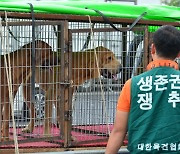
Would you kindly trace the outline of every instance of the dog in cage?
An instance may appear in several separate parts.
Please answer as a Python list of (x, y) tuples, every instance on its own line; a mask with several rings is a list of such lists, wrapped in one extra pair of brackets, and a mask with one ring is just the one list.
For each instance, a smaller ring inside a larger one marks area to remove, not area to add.
[[(115, 56), (113, 52), (110, 50), (102, 46), (100, 46), (93, 49), (89, 49), (85, 51), (77, 52), (72, 52), (72, 84), (75, 88), (76, 87), (82, 84), (87, 80), (92, 79), (99, 78), (101, 75), (106, 78), (115, 78), (116, 74), (120, 73), (122, 67), (121, 64)], [(61, 96), (60, 85), (58, 84), (60, 79), (61, 74), (60, 65), (59, 66), (55, 66), (48, 69), (43, 69), (40, 67), (36, 67), (36, 74), (35, 72), (36, 77), (36, 81), (44, 91), (45, 93), (45, 113), (44, 134), (47, 138), (47, 136), (51, 136), (51, 131), (50, 118), (52, 114), (52, 105), (54, 104), (57, 110), (57, 120), (58, 124), (60, 127), (61, 136), (62, 140), (64, 138), (63, 123), (61, 116), (62, 113), (60, 113), (61, 109), (61, 107), (59, 103), (55, 103), (60, 97)], [(35, 121), (34, 106), (32, 105), (27, 105), (30, 107), (31, 113), (31, 120), (29, 124), (23, 129), (23, 132), (30, 133), (32, 133), (35, 125)], [(28, 90), (28, 87), (24, 87), (24, 89)], [(26, 100), (30, 99), (30, 95), (26, 99)]]
[[(31, 76), (31, 68), (32, 60), (31, 62), (32, 46), (32, 42), (23, 46), (19, 49), (15, 51), (8, 54), (2, 55), (1, 54), (0, 63), (0, 70), (1, 68), (0, 75), (1, 76), (0, 83), (1, 86), (0, 91), (0, 115), (2, 115), (0, 118), (0, 126), (2, 127), (0, 137), (0, 141), (8, 141), (9, 139), (9, 122), (11, 114), (10, 109), (10, 103), (8, 102), (12, 101), (16, 94), (21, 83), (25, 84), (30, 86), (30, 83), (27, 82)], [(43, 41), (37, 40), (34, 42), (35, 48), (35, 63), (36, 67), (40, 65), (54, 65), (53, 63), (54, 53), (49, 45)], [(47, 64), (47, 58), (49, 63)], [(31, 94), (29, 91), (29, 95)]]

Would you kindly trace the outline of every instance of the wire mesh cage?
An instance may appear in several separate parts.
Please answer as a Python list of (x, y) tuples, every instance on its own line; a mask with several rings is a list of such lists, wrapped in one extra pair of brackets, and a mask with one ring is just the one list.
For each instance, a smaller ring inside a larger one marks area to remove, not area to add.
[[(0, 134), (0, 147), (5, 148), (14, 147), (13, 135), (16, 135), (20, 147), (42, 147), (50, 148), (65, 147), (79, 147), (106, 146), (108, 138), (113, 126), (117, 100), (123, 85), (130, 78), (146, 70), (146, 66), (151, 59), (149, 52), (149, 47), (151, 43), (151, 38), (153, 33), (149, 30), (148, 25), (140, 24), (136, 25), (132, 30), (126, 31), (130, 24), (121, 22), (114, 25), (121, 31), (114, 30), (109, 24), (101, 22), (88, 20), (85, 22), (81, 21), (55, 20), (43, 19), (35, 21), (34, 28), (30, 18), (20, 18), (3, 17), (1, 20), (1, 46), (0, 50), (1, 56), (1, 85), (0, 92), (1, 104), (0, 108), (2, 113), (0, 117), (0, 126), (2, 130)], [(35, 41), (33, 41), (33, 27), (35, 31), (34, 35)], [(15, 127), (13, 127), (13, 121), (15, 121)], [(126, 146), (127, 141), (123, 142)], [(154, 26), (155, 30), (158, 27)]]
[[(135, 28), (134, 31), (129, 31), (124, 33), (118, 32), (106, 24), (99, 23), (91, 24), (78, 23), (78, 29), (71, 29), (72, 35), (72, 48), (77, 48), (79, 52), (84, 46), (84, 44), (87, 45), (87, 38), (91, 34), (91, 38), (88, 45), (87, 49), (91, 49), (98, 53), (102, 49), (97, 47), (102, 46), (107, 48), (113, 52), (120, 65), (120, 70), (116, 75), (112, 75), (108, 77), (101, 75), (97, 78), (93, 78), (89, 79), (89, 75), (87, 71), (86, 76), (87, 80), (81, 85), (78, 84), (77, 90), (74, 92), (73, 111), (73, 130), (78, 131), (82, 134), (77, 135), (85, 140), (79, 142), (88, 144), (93, 141), (93, 144), (97, 143), (98, 146), (105, 145), (107, 139), (112, 128), (112, 123), (113, 125), (117, 100), (122, 86), (127, 79), (136, 74), (137, 69), (143, 69), (145, 65), (142, 61), (144, 52), (143, 48), (144, 44), (145, 28), (140, 27)], [(110, 68), (114, 70), (113, 59), (111, 58)], [(81, 72), (75, 77), (82, 79), (84, 77)], [(79, 57), (77, 61), (81, 64), (84, 59)], [(121, 24), (117, 25), (117, 27), (123, 29)], [(136, 66), (132, 65), (133, 61), (137, 62)], [(126, 55), (126, 50), (127, 48), (130, 54)], [(91, 68), (92, 70), (97, 69), (97, 66)], [(138, 48), (139, 53), (135, 54)], [(104, 68), (99, 68), (101, 72)], [(84, 135), (88, 136), (88, 138), (84, 138)], [(88, 53), (85, 48), (85, 53)], [(135, 55), (129, 55), (133, 53)], [(88, 69), (87, 67), (82, 69)], [(130, 71), (134, 69), (134, 72)], [(124, 40), (126, 42), (123, 44)], [(79, 67), (71, 69), (76, 69)]]

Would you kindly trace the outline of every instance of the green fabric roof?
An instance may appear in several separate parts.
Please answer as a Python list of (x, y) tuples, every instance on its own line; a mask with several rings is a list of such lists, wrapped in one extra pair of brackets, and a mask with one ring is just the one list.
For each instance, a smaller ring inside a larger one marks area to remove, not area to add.
[[(94, 1), (94, 0), (89, 1), (83, 0), (68, 0), (54, 1), (50, 0), (52, 1), (29, 1), (33, 4), (34, 8), (34, 12), (38, 13), (42, 13), (63, 14), (79, 15), (100, 16), (94, 11), (90, 9), (94, 9), (95, 9), (100, 11), (108, 17), (123, 18), (129, 18), (134, 19), (136, 18), (144, 12), (148, 12), (147, 13), (143, 18), (145, 20), (157, 20), (162, 21), (179, 22), (180, 20), (180, 7), (149, 5), (142, 5), (144, 6), (136, 5), (127, 5), (118, 3), (114, 3), (98, 2), (98, 0)], [(28, 3), (30, 3), (28, 1), (18, 0), (0, 0), (0, 11), (5, 11), (26, 12), (30, 12), (30, 7)], [(86, 7), (89, 8), (89, 9), (86, 9)]]

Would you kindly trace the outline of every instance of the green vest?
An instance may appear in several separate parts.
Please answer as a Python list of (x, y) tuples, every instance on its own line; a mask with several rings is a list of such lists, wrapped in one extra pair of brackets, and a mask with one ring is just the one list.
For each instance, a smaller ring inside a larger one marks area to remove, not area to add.
[(132, 78), (131, 89), (131, 107), (129, 116), (128, 127), (128, 149), (132, 154), (141, 153), (141, 154), (148, 153), (152, 154), (153, 153), (180, 153), (180, 71), (174, 69), (169, 67), (158, 67), (139, 75)]

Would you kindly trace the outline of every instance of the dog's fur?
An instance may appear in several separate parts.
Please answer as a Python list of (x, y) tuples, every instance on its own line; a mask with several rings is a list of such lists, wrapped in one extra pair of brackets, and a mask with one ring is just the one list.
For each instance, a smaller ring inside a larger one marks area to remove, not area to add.
[[(102, 75), (106, 77), (111, 77), (116, 74), (120, 72), (121, 68), (121, 64), (120, 63), (115, 57), (113, 53), (113, 52), (106, 48), (102, 47), (97, 47), (96, 49), (91, 49), (86, 51), (80, 52), (72, 52), (72, 76), (73, 86), (77, 86), (80, 85), (89, 79), (99, 78), (101, 74)], [(40, 83), (40, 87), (44, 90), (46, 94), (45, 111), (44, 135), (50, 136), (50, 119), (48, 119), (52, 114), (52, 107), (53, 103), (56, 105), (55, 100), (57, 100), (60, 95), (60, 87), (58, 83), (59, 83), (60, 75), (60, 66), (55, 66), (57, 67), (53, 67), (50, 69), (43, 69), (39, 70), (39, 68), (36, 68), (37, 73), (36, 74), (36, 83)], [(34, 127), (34, 107), (29, 105), (28, 105), (31, 109), (31, 116), (33, 116), (29, 119), (32, 119), (25, 129), (22, 130), (25, 132), (32, 132)], [(56, 106), (57, 109), (57, 119), (59, 126), (60, 124), (62, 139), (64, 135), (62, 129), (63, 131), (63, 126), (62, 121), (60, 115), (60, 110), (61, 110), (59, 106)], [(96, 61), (95, 50), (97, 51), (97, 64)], [(61, 105), (58, 102), (57, 105)], [(54, 101), (52, 104), (52, 100), (54, 100)], [(24, 88), (27, 89), (28, 87)], [(97, 65), (98, 62), (98, 67)], [(99, 66), (99, 71), (98, 69)]]
[[(30, 43), (23, 46), (23, 47), (16, 51), (10, 53), (10, 58), (12, 86), (12, 91), (13, 99), (21, 83), (25, 83), (28, 77), (30, 77), (31, 71), (31, 58), (32, 50), (31, 52), (32, 47), (32, 43)], [(9, 104), (10, 106), (9, 99), (9, 93), (7, 77), (5, 64), (5, 60), (4, 55), (1, 55), (0, 64), (0, 70), (1, 68), (0, 75), (1, 76), (0, 83), (1, 87), (0, 88), (0, 117), (3, 114), (1, 121), (2, 131), (0, 142), (1, 141), (9, 140), (9, 125), (10, 113), (9, 108), (10, 110)], [(50, 46), (46, 43), (42, 41), (38, 40), (36, 41), (35, 42), (35, 65), (37, 66), (42, 64), (45, 65), (46, 61), (53, 61), (54, 55)], [(6, 59), (8, 60), (8, 55), (5, 55)], [(4, 111), (4, 112), (1, 111), (5, 110)]]

